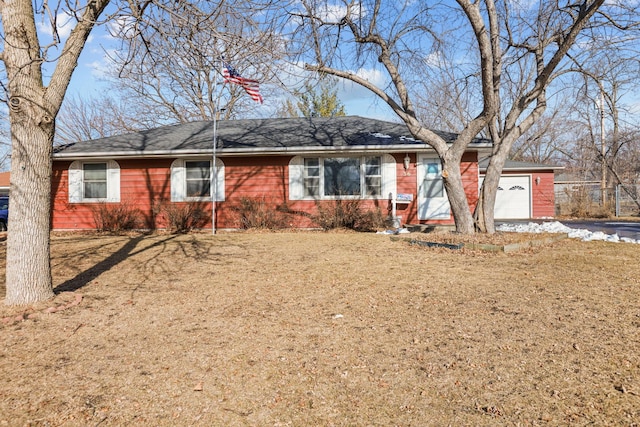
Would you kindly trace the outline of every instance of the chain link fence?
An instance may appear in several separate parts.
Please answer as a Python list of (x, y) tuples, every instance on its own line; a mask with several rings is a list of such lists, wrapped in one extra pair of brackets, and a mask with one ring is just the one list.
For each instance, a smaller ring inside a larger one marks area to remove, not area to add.
[(640, 216), (640, 185), (618, 185), (616, 188), (616, 216), (622, 217), (629, 216)]
[(603, 190), (598, 182), (573, 182), (570, 183), (555, 184), (555, 203), (557, 216), (569, 216), (585, 218), (603, 218), (615, 215), (620, 217), (629, 216), (638, 216), (640, 212), (638, 204), (640, 199), (640, 185), (630, 185), (604, 188), (604, 201), (603, 197)]

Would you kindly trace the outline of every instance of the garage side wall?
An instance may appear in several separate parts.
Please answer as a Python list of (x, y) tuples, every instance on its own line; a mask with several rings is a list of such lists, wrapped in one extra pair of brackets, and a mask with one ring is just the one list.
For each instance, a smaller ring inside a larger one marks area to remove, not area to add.
[[(532, 180), (533, 184), (532, 189), (532, 203), (533, 217), (538, 219), (547, 218), (553, 218), (555, 215), (555, 203), (554, 180), (554, 171), (544, 171), (542, 172), (534, 172), (532, 175)], [(538, 185), (537, 181), (538, 176), (540, 179)]]

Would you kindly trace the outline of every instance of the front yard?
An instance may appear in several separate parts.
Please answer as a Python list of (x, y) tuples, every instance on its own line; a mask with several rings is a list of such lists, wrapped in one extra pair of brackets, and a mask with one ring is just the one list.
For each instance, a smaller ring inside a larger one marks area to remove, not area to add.
[[(272, 233), (242, 233), (139, 236), (55, 235), (52, 242), (54, 280), (59, 293), (54, 301), (27, 308), (0, 307), (0, 425), (300, 426), (551, 425), (637, 425), (640, 421), (640, 245), (567, 240), (510, 254), (422, 247), (375, 234), (306, 232)], [(4, 281), (4, 241), (0, 273)]]

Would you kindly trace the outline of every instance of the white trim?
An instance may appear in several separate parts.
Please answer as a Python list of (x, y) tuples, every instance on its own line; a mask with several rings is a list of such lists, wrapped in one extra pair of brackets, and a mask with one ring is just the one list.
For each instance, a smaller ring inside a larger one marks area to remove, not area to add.
[(120, 168), (118, 164), (115, 160), (109, 160), (107, 163), (107, 202), (120, 202)]
[[(173, 161), (170, 167), (171, 192), (171, 202), (199, 201), (211, 201), (211, 196), (203, 197), (186, 197), (186, 172), (185, 163), (188, 161), (208, 161), (211, 169), (212, 160), (200, 158), (181, 158)], [(223, 162), (220, 158), (216, 158), (216, 169), (217, 187), (216, 201), (225, 201), (225, 166)], [(213, 181), (210, 186), (212, 194), (213, 192)], [(210, 176), (213, 174), (210, 171)]]
[(381, 198), (389, 198), (390, 194), (394, 196), (390, 198), (394, 198), (397, 192), (397, 163), (394, 157), (390, 154), (385, 154), (381, 156), (382, 168), (382, 181)]

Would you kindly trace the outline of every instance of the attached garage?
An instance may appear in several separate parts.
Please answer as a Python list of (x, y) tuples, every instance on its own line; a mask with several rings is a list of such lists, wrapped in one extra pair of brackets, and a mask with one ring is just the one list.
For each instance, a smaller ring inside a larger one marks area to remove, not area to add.
[[(535, 219), (552, 218), (555, 213), (554, 176), (555, 170), (564, 168), (556, 166), (526, 162), (507, 161), (503, 170), (498, 189), (494, 214), (495, 219)], [(479, 183), (482, 184), (488, 163), (488, 159), (483, 159), (479, 162), (480, 176)]]
[(526, 175), (524, 176), (502, 176), (499, 184), (498, 191), (496, 195), (496, 203), (494, 213), (494, 217), (500, 219), (526, 219), (531, 218), (531, 191), (530, 176)]

